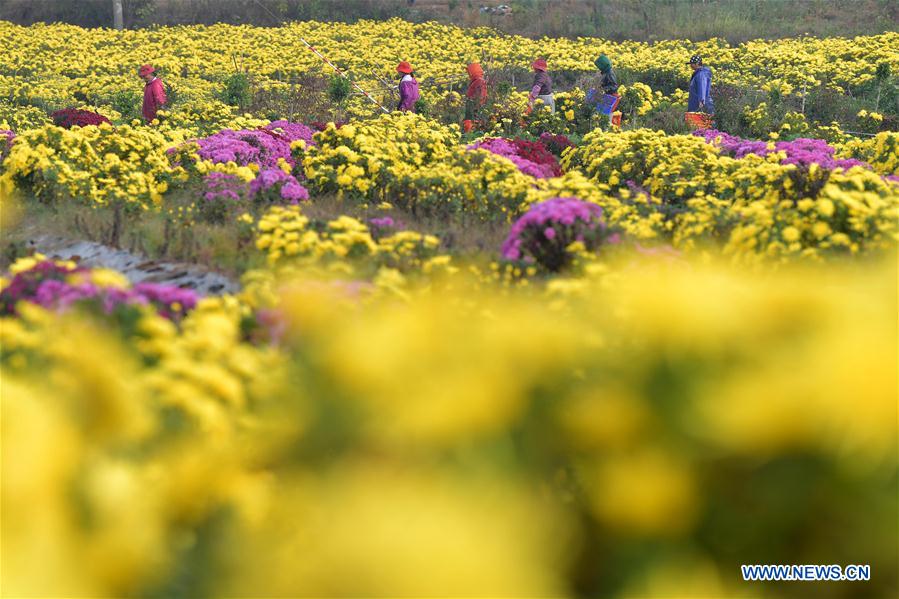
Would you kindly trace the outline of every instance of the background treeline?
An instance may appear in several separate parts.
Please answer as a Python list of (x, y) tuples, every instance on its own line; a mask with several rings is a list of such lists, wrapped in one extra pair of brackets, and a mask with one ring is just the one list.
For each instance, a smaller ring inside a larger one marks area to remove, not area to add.
[[(754, 38), (776, 38), (808, 34), (820, 36), (870, 34), (899, 29), (899, 3), (895, 0), (856, 0), (850, 3), (827, 0), (504, 0), (304, 0), (122, 0), (125, 26), (130, 28), (180, 24), (242, 23), (263, 26), (274, 25), (286, 20), (350, 21), (399, 17), (414, 21), (434, 19), (466, 26), (488, 25), (511, 33), (529, 36), (597, 36), (615, 40), (627, 39), (646, 40), (685, 38), (696, 40), (721, 37), (735, 43)], [(65, 22), (87, 27), (112, 27), (112, 0), (0, 0), (0, 19), (22, 24), (41, 22)], [(508, 15), (481, 9), (494, 8), (506, 3), (512, 10)]]

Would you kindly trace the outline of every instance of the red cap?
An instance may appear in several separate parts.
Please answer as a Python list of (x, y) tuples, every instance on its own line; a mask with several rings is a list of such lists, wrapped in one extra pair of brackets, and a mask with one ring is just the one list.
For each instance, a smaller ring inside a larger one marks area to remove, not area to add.
[(411, 64), (407, 61), (403, 61), (398, 64), (397, 69), (398, 72), (401, 73), (409, 74), (413, 73), (413, 69)]
[(547, 63), (545, 59), (540, 58), (534, 61), (531, 65), (533, 69), (543, 71), (547, 71)]
[(155, 69), (152, 65), (148, 64), (143, 64), (139, 69), (139, 75), (143, 76), (143, 75), (155, 73)]

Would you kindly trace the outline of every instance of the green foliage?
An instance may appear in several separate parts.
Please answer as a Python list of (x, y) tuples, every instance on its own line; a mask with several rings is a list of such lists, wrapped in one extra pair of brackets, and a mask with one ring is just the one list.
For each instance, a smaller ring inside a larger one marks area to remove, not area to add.
[(351, 90), (351, 84), (349, 80), (344, 77), (334, 73), (330, 78), (328, 86), (328, 97), (332, 103), (342, 105), (349, 97)]
[(251, 83), (249, 77), (246, 73), (236, 72), (224, 80), (224, 88), (221, 93), (222, 100), (229, 105), (238, 107), (242, 109), (250, 104), (252, 100), (252, 94)]
[(111, 107), (122, 115), (122, 121), (127, 122), (141, 117), (141, 95), (138, 91), (126, 90), (121, 90), (113, 94), (108, 102)]

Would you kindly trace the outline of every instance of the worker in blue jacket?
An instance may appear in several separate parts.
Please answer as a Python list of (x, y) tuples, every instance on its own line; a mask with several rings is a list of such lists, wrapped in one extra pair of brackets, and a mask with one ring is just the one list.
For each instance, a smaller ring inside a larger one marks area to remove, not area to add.
[(703, 65), (703, 61), (701, 55), (695, 55), (690, 58), (689, 63), (693, 71), (689, 86), (689, 92), (687, 112), (702, 112), (710, 114), (714, 114), (714, 105), (710, 94), (712, 74), (710, 69)]

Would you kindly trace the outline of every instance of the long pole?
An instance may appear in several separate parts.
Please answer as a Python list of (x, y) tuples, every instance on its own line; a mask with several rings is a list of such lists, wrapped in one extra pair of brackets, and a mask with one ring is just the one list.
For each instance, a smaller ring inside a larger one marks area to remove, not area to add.
[(385, 113), (391, 112), (383, 106), (366, 91), (354, 81), (341, 69), (330, 61), (314, 47), (303, 38), (299, 37), (300, 41), (310, 50), (328, 65), (339, 75), (345, 79), (357, 90), (377, 106)]
[[(366, 91), (355, 82), (342, 70), (330, 61), (307, 41), (303, 37), (299, 37), (300, 41), (317, 56), (328, 65), (340, 76), (347, 80), (355, 89), (361, 93), (385, 113), (391, 112), (376, 100)], [(279, 19), (263, 4), (257, 0), (253, 0), (274, 19), (283, 25), (283, 21)]]

